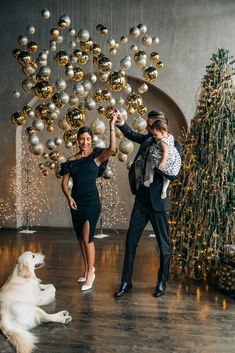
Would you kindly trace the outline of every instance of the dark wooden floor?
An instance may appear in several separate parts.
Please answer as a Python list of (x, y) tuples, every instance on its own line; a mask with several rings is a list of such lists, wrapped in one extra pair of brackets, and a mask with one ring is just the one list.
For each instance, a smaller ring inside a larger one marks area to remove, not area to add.
[[(235, 351), (235, 301), (228, 298), (220, 292), (204, 283), (193, 283), (189, 281), (181, 281), (172, 274), (167, 289), (167, 295), (157, 299), (153, 297), (158, 263), (156, 245), (156, 239), (148, 237), (148, 233), (143, 234), (138, 248), (133, 278), (133, 292), (119, 300), (114, 300), (113, 295), (119, 284), (123, 258), (125, 231), (118, 234), (110, 232), (110, 237), (95, 240), (97, 252), (96, 265), (96, 279), (92, 291), (82, 293), (76, 281), (81, 272), (81, 260), (76, 237), (72, 230), (40, 229), (34, 235), (20, 234), (10, 230), (0, 230), (0, 286), (5, 281), (19, 255), (28, 249), (34, 252), (42, 250), (46, 253), (46, 266), (37, 271), (37, 276), (42, 279), (44, 283), (53, 283), (57, 289), (56, 303), (45, 307), (46, 311), (53, 312), (66, 309), (71, 313), (73, 320), (69, 325), (63, 325), (51, 323), (38, 327), (33, 330), (40, 340), (36, 352), (45, 353), (128, 353), (133, 352), (142, 353), (170, 353), (174, 352), (185, 353), (231, 353)], [(2, 335), (0, 335), (0, 353), (13, 353), (13, 349)]]

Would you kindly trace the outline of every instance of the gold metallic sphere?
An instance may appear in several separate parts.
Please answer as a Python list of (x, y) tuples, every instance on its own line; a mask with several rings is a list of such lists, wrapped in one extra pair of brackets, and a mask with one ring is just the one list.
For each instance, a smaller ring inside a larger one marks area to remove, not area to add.
[(104, 56), (99, 59), (98, 58), (97, 66), (98, 64), (98, 69), (102, 72), (108, 72), (110, 71), (112, 67), (112, 63), (110, 59), (107, 57)]
[(126, 79), (122, 72), (120, 71), (115, 71), (109, 75), (108, 80), (108, 86), (111, 91), (119, 91), (123, 90), (126, 84)]
[(143, 104), (143, 101), (140, 95), (139, 95), (134, 92), (129, 94), (128, 95), (126, 99), (126, 104), (127, 108), (135, 108), (133, 109), (137, 110), (137, 108)]
[(101, 53), (101, 49), (99, 45), (97, 43), (93, 43), (90, 48), (90, 50), (92, 54), (94, 57), (98, 57)]
[(33, 61), (32, 60), (30, 53), (27, 51), (22, 51), (18, 54), (17, 59), (20, 64), (24, 66), (29, 64)]
[(50, 112), (48, 107), (47, 104), (43, 103), (43, 104), (38, 105), (35, 110), (35, 113), (38, 119), (42, 119), (43, 120), (47, 118), (45, 117), (48, 117)]
[(152, 66), (151, 66), (147, 68), (146, 68), (143, 73), (143, 76), (146, 81), (152, 83), (150, 82), (154, 82), (157, 78), (158, 76), (158, 72), (156, 68)]
[(63, 139), (65, 142), (66, 143), (71, 142), (73, 146), (74, 145), (77, 143), (77, 130), (75, 129), (69, 129), (71, 130), (67, 130), (63, 135)]
[(25, 133), (27, 136), (31, 136), (36, 134), (36, 129), (32, 126), (30, 126), (25, 129)]
[(90, 49), (93, 44), (93, 42), (91, 38), (89, 38), (89, 40), (82, 42), (84, 41), (80, 41), (80, 46), (82, 50), (82, 51), (86, 52), (86, 53), (90, 51)]
[(49, 82), (47, 81), (40, 81), (42, 82), (37, 82), (35, 86), (34, 87), (34, 91), (37, 96), (41, 99), (49, 99), (53, 94), (53, 89)]
[(66, 120), (69, 125), (73, 128), (79, 128), (84, 125), (86, 120), (86, 116), (83, 110), (78, 108), (73, 108), (69, 110), (68, 111), (66, 115)]
[(20, 111), (18, 111), (14, 113), (11, 117), (11, 121), (13, 125), (17, 126), (21, 126), (25, 124), (27, 120), (27, 116)]
[(78, 57), (77, 61), (78, 61), (79, 64), (84, 65), (88, 63), (89, 61), (89, 56), (86, 52), (82, 52), (82, 56)]
[(137, 109), (138, 113), (142, 116), (146, 114), (147, 112), (147, 107), (145, 105), (141, 105), (137, 107)]
[(101, 89), (97, 89), (94, 93), (93, 95), (93, 99), (94, 99), (96, 103), (101, 103), (103, 100), (102, 90)]
[(38, 46), (36, 42), (29, 42), (27, 46), (28, 51), (34, 53), (36, 53), (38, 49)]
[(57, 64), (61, 66), (64, 66), (69, 63), (69, 54), (68, 56), (67, 52), (63, 51), (58, 51), (55, 56), (54, 59)]
[(74, 80), (78, 82), (82, 81), (83, 77), (84, 77), (84, 73), (82, 69), (81, 69), (77, 66), (78, 67), (74, 67), (73, 70), (74, 74), (72, 78)]
[(159, 60), (159, 54), (158, 53), (154, 51), (154, 53), (153, 51), (150, 55), (150, 61), (153, 63), (157, 63)]

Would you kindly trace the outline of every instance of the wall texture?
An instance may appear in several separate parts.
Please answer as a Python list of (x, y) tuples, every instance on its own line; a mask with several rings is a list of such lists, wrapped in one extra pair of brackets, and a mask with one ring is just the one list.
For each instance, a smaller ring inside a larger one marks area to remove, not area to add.
[[(26, 0), (22, 1), (8, 0), (2, 0), (0, 4), (1, 50), (0, 60), (1, 104), (0, 128), (1, 140), (0, 167), (0, 197), (3, 208), (9, 197), (9, 191), (12, 181), (11, 172), (16, 163), (16, 129), (10, 122), (10, 117), (12, 113), (19, 109), (33, 97), (23, 94), (19, 101), (12, 98), (12, 90), (20, 88), (23, 77), (20, 67), (12, 57), (12, 50), (17, 47), (17, 36), (24, 33), (27, 25), (32, 24), (36, 27), (36, 33), (34, 37), (42, 49), (47, 47), (49, 38), (49, 31), (57, 22), (60, 15), (65, 14), (69, 15), (76, 30), (85, 28), (89, 30), (93, 38), (98, 38), (95, 28), (98, 23), (104, 23), (110, 30), (110, 35), (118, 40), (121, 35), (128, 34), (130, 27), (143, 23), (147, 26), (149, 35), (157, 35), (160, 39), (158, 49), (165, 66), (155, 85), (175, 102), (189, 124), (193, 116), (196, 105), (195, 98), (207, 65), (213, 52), (222, 47), (230, 50), (233, 55), (235, 50), (234, 36), (235, 32), (235, 0), (128, 0), (124, 1), (118, 0), (47, 0)], [(48, 226), (71, 226), (70, 214), (65, 210), (65, 206), (60, 189), (60, 181), (51, 174), (45, 181), (45, 188), (48, 192), (51, 214), (44, 214), (41, 218), (41, 225)], [(118, 172), (118, 181), (120, 194), (125, 204), (125, 210), (128, 220), (133, 200), (127, 182), (127, 168), (121, 163)], [(42, 8), (48, 8), (51, 13), (50, 24), (42, 21), (40, 15)], [(162, 104), (151, 93), (146, 99), (149, 107)], [(16, 226), (15, 220), (11, 219), (3, 225), (11, 228)], [(134, 67), (130, 70), (130, 75), (140, 77), (139, 71)], [(120, 58), (128, 54), (127, 49), (121, 49)], [(9, 207), (14, 211), (14, 203), (11, 199)], [(126, 228), (127, 224), (117, 224), (116, 228), (122, 227)], [(173, 126), (174, 116), (169, 116)]]

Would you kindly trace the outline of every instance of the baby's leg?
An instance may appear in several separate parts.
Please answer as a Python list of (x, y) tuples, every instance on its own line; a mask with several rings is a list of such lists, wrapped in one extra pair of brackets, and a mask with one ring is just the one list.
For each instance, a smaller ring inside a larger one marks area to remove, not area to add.
[(163, 185), (161, 195), (161, 199), (165, 199), (167, 196), (167, 189), (169, 185), (170, 181), (170, 180), (163, 176)]

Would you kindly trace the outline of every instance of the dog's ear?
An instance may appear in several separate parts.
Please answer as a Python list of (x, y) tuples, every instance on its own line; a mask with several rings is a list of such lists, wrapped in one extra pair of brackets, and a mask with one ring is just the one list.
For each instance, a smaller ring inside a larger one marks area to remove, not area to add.
[(32, 277), (32, 274), (29, 268), (28, 264), (22, 263), (20, 264), (18, 264), (18, 274), (19, 276), (24, 278), (28, 278)]

